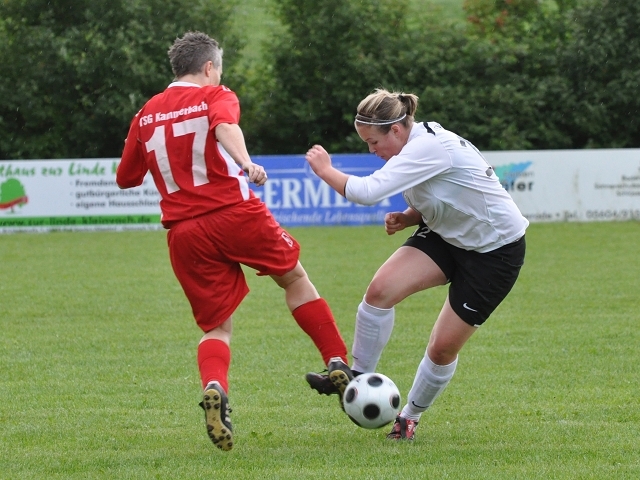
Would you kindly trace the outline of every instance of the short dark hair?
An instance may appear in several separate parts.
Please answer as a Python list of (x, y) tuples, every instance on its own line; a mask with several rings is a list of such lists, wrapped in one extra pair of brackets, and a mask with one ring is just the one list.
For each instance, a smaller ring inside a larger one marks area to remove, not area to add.
[(222, 63), (222, 57), (223, 51), (219, 46), (218, 42), (204, 33), (196, 31), (190, 32), (185, 33), (181, 38), (177, 38), (169, 50), (168, 53), (172, 70), (176, 78), (191, 74), (197, 74), (201, 72), (204, 65), (207, 61), (212, 61), (215, 68), (219, 68)]

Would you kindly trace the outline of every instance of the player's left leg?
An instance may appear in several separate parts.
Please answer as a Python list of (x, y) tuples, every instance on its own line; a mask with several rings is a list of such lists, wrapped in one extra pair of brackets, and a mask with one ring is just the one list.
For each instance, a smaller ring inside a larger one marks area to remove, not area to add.
[(201, 339), (198, 348), (197, 357), (202, 386), (205, 387), (212, 382), (218, 382), (223, 388), (225, 392), (228, 392), (228, 373), (231, 359), (230, 342), (232, 334), (232, 317), (229, 317), (227, 320), (217, 327), (205, 333)]
[[(364, 297), (357, 310), (356, 324), (352, 354), (354, 361), (352, 368), (353, 373), (375, 371), (382, 352), (390, 337), (393, 328), (395, 312), (394, 305), (413, 293), (435, 286), (445, 284), (450, 276), (453, 263), (443, 240), (436, 234), (430, 231), (426, 225), (421, 225), (407, 241), (381, 266), (371, 282)], [(334, 392), (327, 387), (326, 376), (311, 373), (307, 375), (307, 382), (320, 393), (329, 394)]]
[(198, 344), (197, 358), (203, 391), (202, 400), (199, 405), (204, 409), (207, 433), (212, 442), (220, 449), (227, 451), (233, 448), (233, 429), (230, 416), (231, 410), (228, 399), (229, 384), (228, 378), (231, 356), (230, 343), (232, 331), (232, 316), (217, 327), (205, 333)]
[[(230, 450), (233, 445), (232, 426), (230, 418), (230, 409), (227, 395), (229, 390), (228, 373), (230, 365), (231, 353), (229, 345), (232, 331), (232, 314), (245, 296), (248, 290), (240, 265), (226, 260), (216, 247), (209, 242), (203, 218), (182, 221), (169, 231), (168, 240), (170, 259), (176, 277), (180, 283), (190, 304), (197, 324), (205, 332), (198, 345), (197, 358), (203, 390), (200, 406), (204, 409), (207, 432), (209, 437), (217, 447), (223, 450)], [(217, 296), (211, 294), (214, 284)]]
[(472, 326), (462, 320), (452, 309), (447, 299), (432, 330), (427, 350), (420, 364), (407, 399), (407, 405), (403, 410), (403, 415), (407, 418), (418, 420), (421, 413), (429, 407), (444, 390), (453, 376), (457, 365), (458, 354), (468, 339), (477, 331), (477, 327)]
[(450, 247), (453, 256), (456, 260), (456, 272), (450, 288), (448, 296), (431, 333), (426, 353), (420, 364), (405, 406), (401, 414), (403, 417), (417, 421), (422, 413), (429, 407), (446, 387), (455, 371), (459, 352), (478, 327), (484, 323), (507, 295), (515, 283), (524, 260), (525, 246), (523, 238), (515, 242), (488, 253), (479, 253)]
[(416, 428), (423, 412), (432, 405), (435, 400), (444, 390), (456, 371), (458, 353), (477, 328), (463, 321), (452, 309), (447, 299), (432, 330), (428, 346), (424, 356), (419, 365), (411, 389), (408, 394), (407, 401), (387, 438), (394, 440), (413, 440)]
[[(419, 366), (405, 405), (399, 417), (413, 422), (412, 435), (423, 412), (432, 405), (449, 383), (456, 369), (458, 354), (464, 345), (473, 334), (489, 317), (511, 290), (519, 274), (525, 256), (525, 242), (523, 238), (489, 253), (481, 253), (449, 247), (456, 266), (448, 296), (431, 333), (426, 353)], [(395, 434), (396, 425), (387, 438), (398, 439), (406, 438)]]

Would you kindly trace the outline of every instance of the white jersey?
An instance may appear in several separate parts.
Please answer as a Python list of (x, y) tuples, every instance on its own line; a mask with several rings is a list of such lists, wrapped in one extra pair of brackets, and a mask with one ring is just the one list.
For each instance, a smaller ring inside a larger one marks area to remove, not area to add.
[(459, 248), (486, 253), (513, 242), (523, 236), (529, 223), (522, 215), (512, 198), (500, 183), (494, 171), (481, 154), (471, 143), (433, 122), (414, 123), (406, 144), (399, 154), (389, 159), (381, 169), (366, 177), (349, 176), (344, 193), (348, 200), (360, 204), (370, 205), (401, 192), (408, 205), (420, 213), (426, 225), (449, 243)]

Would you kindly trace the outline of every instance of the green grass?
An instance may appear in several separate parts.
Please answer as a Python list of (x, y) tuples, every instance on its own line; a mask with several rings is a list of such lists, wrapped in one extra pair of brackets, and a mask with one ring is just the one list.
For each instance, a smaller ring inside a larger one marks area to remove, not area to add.
[[(638, 324), (639, 222), (578, 224), (534, 224), (529, 228), (527, 262), (511, 295), (462, 350), (458, 370), (447, 390), (423, 417), (414, 444), (386, 442), (386, 429), (370, 431), (357, 428), (340, 411), (336, 398), (315, 395), (303, 381), (304, 372), (322, 368), (320, 357), (287, 312), (281, 292), (270, 280), (246, 271), (252, 291), (235, 316), (230, 396), (235, 435), (234, 451), (217, 451), (206, 436), (198, 401), (200, 388), (194, 352), (200, 335), (168, 262), (164, 232), (99, 232), (0, 235), (0, 479), (247, 479), (438, 478), (461, 479), (631, 479), (640, 477), (640, 405), (636, 375), (640, 360)], [(313, 281), (332, 307), (348, 344), (352, 342), (355, 309), (374, 271), (405, 237), (388, 237), (377, 227), (290, 229), (303, 245), (303, 261)], [(392, 377), (405, 397), (447, 289), (441, 288), (418, 294), (398, 306), (394, 333), (378, 369)]]

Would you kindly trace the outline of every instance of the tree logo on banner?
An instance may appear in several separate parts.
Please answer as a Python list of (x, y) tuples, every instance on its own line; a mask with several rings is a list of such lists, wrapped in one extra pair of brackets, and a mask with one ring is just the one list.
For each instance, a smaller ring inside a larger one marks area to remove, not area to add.
[(10, 178), (0, 184), (0, 210), (9, 210), (9, 213), (15, 213), (15, 206), (21, 207), (29, 201), (24, 188), (20, 181), (14, 178)]

